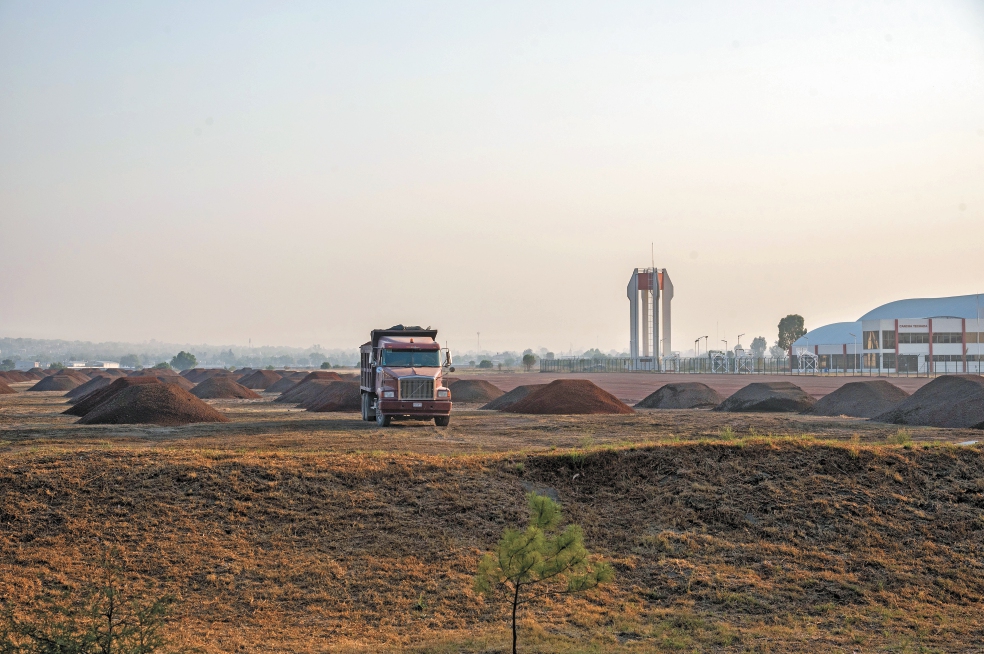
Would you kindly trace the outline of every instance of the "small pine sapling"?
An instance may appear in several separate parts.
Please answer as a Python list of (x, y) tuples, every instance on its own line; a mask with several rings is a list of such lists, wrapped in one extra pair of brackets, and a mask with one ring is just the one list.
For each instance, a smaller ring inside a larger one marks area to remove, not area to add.
[(545, 596), (583, 593), (613, 579), (613, 569), (606, 563), (590, 563), (588, 553), (584, 546), (582, 528), (572, 524), (561, 530), (559, 526), (562, 516), (559, 504), (545, 496), (530, 492), (527, 496), (530, 512), (529, 522), (525, 530), (507, 528), (493, 552), (486, 554), (480, 562), (475, 580), (475, 590), (484, 595), (501, 597), (509, 604), (511, 611), (513, 654), (517, 653), (517, 613), (520, 606)]

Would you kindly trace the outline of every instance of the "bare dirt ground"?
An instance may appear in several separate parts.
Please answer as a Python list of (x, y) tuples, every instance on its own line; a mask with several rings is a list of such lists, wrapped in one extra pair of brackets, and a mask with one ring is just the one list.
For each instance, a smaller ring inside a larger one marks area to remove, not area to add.
[(580, 373), (498, 372), (465, 370), (454, 374), (458, 377), (484, 379), (505, 391), (526, 384), (543, 384), (558, 379), (588, 379), (630, 405), (636, 403), (667, 383), (684, 382), (698, 382), (706, 384), (726, 397), (750, 383), (784, 381), (798, 385), (806, 392), (818, 399), (848, 382), (872, 379), (883, 379), (901, 388), (910, 394), (931, 380), (925, 377), (861, 377), (798, 375), (760, 375), (621, 373)]
[[(522, 620), (521, 643), (535, 652), (644, 652), (677, 651), (774, 652), (981, 652), (984, 625), (984, 447), (954, 445), (984, 436), (980, 431), (906, 428), (852, 419), (769, 414), (728, 414), (703, 411), (648, 411), (616, 416), (520, 416), (457, 407), (448, 429), (412, 422), (381, 430), (351, 414), (315, 414), (263, 399), (209, 401), (233, 422), (178, 427), (80, 426), (58, 413), (68, 405), (57, 392), (0, 396), (0, 597), (28, 606), (51, 588), (73, 587), (95, 576), (94, 561), (109, 548), (117, 548), (130, 583), (151, 593), (170, 593), (178, 599), (169, 632), (177, 644), (214, 652), (506, 652), (507, 628), (503, 607), (474, 594), (470, 583), (481, 554), (493, 546), (505, 526), (521, 522), (527, 490), (553, 493), (571, 519), (584, 526), (587, 548), (614, 563), (616, 581), (590, 597), (537, 601)], [(516, 375), (518, 383), (546, 376)]]

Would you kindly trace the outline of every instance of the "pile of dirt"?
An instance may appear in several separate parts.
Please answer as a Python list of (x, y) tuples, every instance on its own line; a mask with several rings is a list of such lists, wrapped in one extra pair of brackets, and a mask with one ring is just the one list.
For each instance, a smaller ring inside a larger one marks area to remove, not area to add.
[(214, 376), (198, 384), (191, 390), (191, 394), (202, 399), (257, 399), (261, 397), (258, 393), (237, 383), (231, 378), (227, 376)]
[(804, 412), (812, 409), (817, 401), (798, 386), (789, 382), (759, 382), (750, 384), (736, 392), (714, 409), (716, 411), (739, 412)]
[(85, 383), (80, 385), (66, 393), (65, 397), (71, 400), (82, 397), (94, 391), (109, 385), (113, 380), (109, 376), (97, 375)]
[(231, 372), (222, 368), (194, 368), (182, 372), (180, 375), (191, 382), (197, 384), (216, 376), (234, 376)]
[(897, 424), (957, 428), (971, 428), (984, 429), (984, 377), (976, 375), (948, 375), (938, 377), (921, 388), (892, 409), (873, 418), (874, 421)]
[(870, 418), (890, 410), (909, 397), (909, 393), (884, 380), (872, 380), (848, 383), (818, 400), (810, 413), (825, 416), (843, 416)]
[(659, 409), (684, 409), (713, 408), (721, 404), (724, 399), (718, 392), (705, 384), (697, 382), (683, 382), (666, 384), (636, 404), (634, 408)]
[(47, 391), (60, 391), (62, 392), (69, 391), (85, 383), (79, 380), (76, 376), (59, 374), (46, 377), (27, 390), (40, 392)]
[(451, 383), (448, 387), (451, 391), (452, 400), (456, 402), (469, 403), (486, 403), (501, 397), (506, 393), (486, 380), (460, 380)]
[(17, 392), (9, 387), (4, 381), (0, 381), (0, 395), (13, 394)]
[(313, 412), (361, 412), (361, 392), (359, 383), (350, 381), (340, 381), (329, 384), (316, 398), (303, 403), (299, 406)]
[(18, 383), (22, 382), (35, 381), (34, 377), (20, 371), (7, 371), (5, 372), (0, 372), (0, 381), (8, 383)]
[(49, 370), (35, 367), (24, 373), (32, 377), (32, 379), (38, 380), (46, 376), (51, 371)]
[(502, 411), (528, 396), (531, 393), (546, 386), (546, 384), (537, 384), (533, 385), (525, 385), (517, 387), (484, 405), (479, 409), (488, 410), (497, 410)]
[(180, 374), (169, 368), (145, 368), (143, 369), (135, 370), (127, 373), (127, 376), (132, 377), (155, 376), (153, 377), (173, 376), (177, 377)]
[(228, 419), (212, 407), (187, 391), (174, 384), (163, 383), (130, 386), (99, 405), (80, 419), (78, 424), (151, 424), (167, 426), (212, 422), (228, 422)]
[(125, 377), (114, 380), (109, 385), (91, 392), (74, 400), (74, 405), (62, 413), (77, 416), (84, 416), (99, 406), (127, 388), (138, 385), (162, 384), (163, 382), (157, 377), (146, 376), (144, 377)]
[(295, 372), (285, 373), (282, 378), (266, 389), (266, 392), (277, 393), (282, 393), (291, 389), (314, 374), (322, 374), (327, 375), (325, 378), (336, 380), (336, 373), (332, 373), (327, 371), (316, 371), (316, 373), (311, 373)]
[(588, 380), (570, 379), (561, 379), (554, 381), (531, 393), (504, 410), (508, 412), (528, 414), (633, 414), (634, 410), (614, 396)]
[(238, 379), (238, 383), (250, 389), (261, 390), (265, 390), (272, 385), (283, 378), (281, 374), (272, 370), (259, 370)]
[(285, 403), (301, 403), (315, 398), (328, 386), (335, 383), (340, 383), (339, 380), (329, 379), (312, 379), (298, 384), (275, 399), (274, 402)]

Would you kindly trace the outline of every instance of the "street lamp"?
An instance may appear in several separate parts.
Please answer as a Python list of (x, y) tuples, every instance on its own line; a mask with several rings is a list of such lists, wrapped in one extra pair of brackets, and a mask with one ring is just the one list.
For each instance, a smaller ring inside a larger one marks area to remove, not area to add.
[(743, 335), (746, 335), (743, 333), (738, 335), (737, 346), (735, 347), (740, 347), (740, 340)]

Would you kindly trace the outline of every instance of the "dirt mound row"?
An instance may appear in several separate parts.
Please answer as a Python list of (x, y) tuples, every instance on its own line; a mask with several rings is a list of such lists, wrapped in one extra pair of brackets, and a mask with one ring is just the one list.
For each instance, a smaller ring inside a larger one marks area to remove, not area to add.
[(57, 391), (64, 392), (69, 391), (85, 383), (79, 380), (76, 376), (66, 375), (53, 375), (44, 378), (27, 390), (33, 392)]
[(264, 390), (269, 393), (282, 393), (289, 390), (297, 384), (299, 380), (286, 375)]
[(486, 380), (460, 380), (451, 383), (448, 387), (451, 391), (451, 397), (454, 402), (471, 403), (475, 403), (479, 402), (486, 403), (501, 397), (506, 393)]
[(666, 384), (636, 404), (634, 408), (661, 409), (681, 409), (714, 408), (723, 402), (724, 398), (716, 391), (705, 384), (697, 382), (683, 382)]
[(238, 383), (250, 389), (259, 390), (264, 390), (283, 378), (281, 374), (272, 370), (259, 370), (238, 379)]
[(258, 393), (239, 384), (227, 376), (213, 376), (198, 384), (190, 391), (193, 396), (203, 399), (257, 399), (261, 397)]
[(738, 412), (804, 412), (812, 409), (817, 401), (798, 386), (789, 382), (757, 382), (744, 387), (729, 397), (713, 410), (717, 411)]
[(955, 428), (973, 428), (984, 429), (984, 377), (973, 375), (948, 375), (938, 377), (921, 388), (892, 409), (873, 418), (874, 421), (898, 424)]
[(810, 413), (825, 416), (843, 416), (870, 418), (890, 410), (909, 397), (908, 393), (883, 379), (848, 383), (818, 400)]
[(138, 385), (160, 384), (164, 383), (157, 377), (145, 376), (147, 377), (127, 377), (114, 380), (109, 385), (91, 392), (83, 396), (76, 398), (73, 406), (62, 412), (67, 415), (83, 416), (110, 399), (127, 388)]
[(359, 383), (350, 381), (338, 381), (330, 384), (315, 398), (299, 406), (313, 412), (361, 412), (361, 392)]
[(546, 386), (546, 384), (537, 384), (533, 385), (527, 385), (519, 386), (479, 408), (483, 410), (497, 410), (502, 411), (513, 405), (517, 402), (525, 398), (531, 393)]
[(572, 415), (589, 414), (634, 414), (633, 409), (614, 396), (588, 380), (566, 379), (558, 379), (531, 393), (505, 410), (512, 413), (537, 414), (568, 414)]
[(179, 374), (193, 383), (198, 384), (210, 378), (218, 376), (232, 376), (235, 374), (223, 368), (193, 368)]
[(80, 385), (66, 393), (65, 397), (71, 400), (82, 397), (94, 391), (109, 385), (113, 380), (109, 376), (97, 375), (85, 383)]
[(161, 383), (129, 386), (95, 408), (80, 419), (78, 424), (151, 424), (167, 426), (212, 422), (229, 422), (226, 417), (194, 395), (174, 384)]
[(8, 371), (4, 372), (0, 371), (0, 381), (3, 381), (7, 383), (18, 383), (30, 381), (35, 381), (34, 377), (20, 371)]
[(17, 392), (11, 388), (4, 381), (0, 381), (0, 395), (14, 394)]

